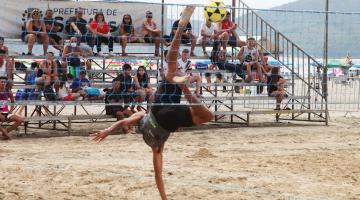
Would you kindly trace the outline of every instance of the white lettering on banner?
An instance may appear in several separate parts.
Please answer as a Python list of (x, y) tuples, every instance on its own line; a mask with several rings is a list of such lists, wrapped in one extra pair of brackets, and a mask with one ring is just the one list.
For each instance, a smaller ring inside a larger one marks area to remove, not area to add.
[[(47, 1), (44, 4), (44, 0), (34, 0), (30, 1), (26, 0), (13, 0), (11, 1), (6, 1), (2, 2), (3, 6), (0, 7), (0, 12), (2, 16), (6, 16), (6, 20), (4, 17), (0, 18), (0, 22), (2, 27), (0, 30), (0, 35), (9, 38), (20, 38), (24, 24), (23, 19), (27, 20), (28, 13), (35, 8), (40, 9), (44, 15), (48, 7), (53, 10), (54, 14), (53, 16), (61, 27), (62, 32), (64, 29), (65, 23), (68, 18), (75, 15), (75, 13), (78, 7), (84, 8), (84, 13), (83, 18), (88, 22), (92, 20), (97, 12), (103, 12), (104, 16), (110, 27), (110, 31), (117, 36), (118, 27), (121, 23), (124, 14), (130, 14), (136, 31), (136, 34), (139, 35), (142, 24), (145, 19), (146, 13), (149, 10), (153, 12), (153, 19), (160, 28), (161, 24), (161, 4), (152, 4), (132, 2), (103, 2), (95, 1), (97, 2), (85, 1)], [(166, 16), (164, 19), (166, 25)]]

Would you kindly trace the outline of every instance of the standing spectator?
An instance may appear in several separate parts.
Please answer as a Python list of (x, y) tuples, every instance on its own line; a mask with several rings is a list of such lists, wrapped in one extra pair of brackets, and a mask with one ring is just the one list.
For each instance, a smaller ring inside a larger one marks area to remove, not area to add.
[(34, 9), (31, 13), (30, 19), (27, 21), (26, 26), (26, 33), (25, 40), (28, 44), (28, 50), (27, 55), (32, 55), (33, 46), (36, 41), (41, 42), (43, 45), (43, 51), (44, 55), (46, 55), (48, 47), (49, 42), (49, 38), (47, 34), (46, 29), (45, 23), (41, 20), (40, 19), (40, 13), (38, 9)]
[(0, 77), (0, 122), (6, 122), (4, 121), (15, 122), (10, 126), (5, 129), (1, 127), (0, 131), (2, 132), (3, 139), (7, 140), (11, 138), (10, 137), (9, 133), (14, 130), (22, 124), (23, 120), (20, 116), (11, 113), (11, 112), (14, 108), (12, 105), (9, 111), (8, 104), (10, 98), (10, 103), (14, 103), (14, 97), (11, 91), (11, 86), (7, 85), (9, 84), (7, 77)]
[(157, 26), (155, 22), (152, 18), (153, 18), (153, 15), (151, 11), (147, 11), (146, 14), (146, 18), (143, 23), (142, 34), (146, 43), (155, 43), (155, 51), (154, 56), (159, 56), (160, 38), (161, 31), (157, 28)]
[(45, 24), (46, 30), (47, 34), (48, 32), (49, 40), (50, 44), (53, 45), (54, 48), (60, 51), (60, 55), (62, 54), (63, 46), (63, 38), (56, 34), (61, 30), (60, 24), (55, 22), (55, 20), (53, 17), (53, 12), (51, 9), (47, 9), (45, 13), (45, 17), (43, 19)]
[[(181, 38), (181, 43), (183, 44), (187, 44), (191, 43), (191, 49), (190, 56), (197, 56), (194, 53), (195, 48), (196, 44), (196, 38), (194, 34), (192, 32), (192, 27), (190, 21), (186, 26), (186, 27), (183, 32)], [(172, 28), (172, 30), (175, 30), (178, 28), (179, 24), (179, 20), (177, 20), (173, 23)], [(174, 37), (174, 31), (172, 31), (171, 36), (170, 34), (171, 42)], [(181, 17), (181, 14), (180, 15)]]
[(95, 42), (97, 50), (97, 55), (102, 56), (101, 48), (101, 44), (104, 43), (108, 45), (109, 49), (109, 56), (112, 56), (113, 48), (113, 38), (110, 33), (110, 29), (109, 26), (105, 20), (104, 15), (102, 12), (97, 12), (94, 18), (94, 20), (90, 23), (90, 27), (89, 29), (92, 34), (93, 38), (95, 38)]
[(204, 55), (207, 56), (208, 56), (207, 52), (206, 51), (206, 45), (211, 45), (213, 44), (214, 36), (214, 25), (210, 22), (212, 21), (207, 20), (206, 22), (201, 24), (201, 27), (200, 34), (197, 41), (198, 44), (201, 44), (203, 51)]
[[(112, 89), (111, 89), (106, 92), (105, 101), (106, 104), (112, 104), (110, 103), (117, 104), (121, 104), (125, 103), (125, 100), (123, 92), (121, 90), (121, 82), (119, 78), (114, 78), (112, 82), (113, 86)], [(116, 120), (121, 120), (132, 115), (133, 114), (130, 109), (128, 105), (122, 106), (124, 105), (105, 105), (106, 113), (108, 115), (112, 115), (118, 119)]]
[(189, 50), (187, 49), (183, 49), (180, 60), (179, 58), (178, 61), (178, 66), (177, 75), (180, 76), (186, 76), (187, 74), (191, 76), (190, 81), (190, 83), (196, 82), (196, 88), (195, 93), (197, 97), (200, 97), (200, 92), (201, 78), (198, 74), (188, 73), (189, 70), (191, 70), (191, 61), (189, 58)]
[(285, 90), (284, 91), (285, 80), (280, 74), (280, 68), (278, 67), (274, 67), (271, 69), (271, 73), (272, 74), (268, 75), (267, 81), (268, 95), (271, 97), (275, 97), (276, 99), (276, 110), (280, 110), (281, 103), (283, 99), (288, 97)]
[(83, 19), (84, 9), (80, 7), (75, 10), (75, 16), (69, 18), (66, 22), (66, 24), (65, 29), (69, 37), (77, 37), (77, 43), (79, 46), (81, 42), (87, 42), (90, 47), (93, 48), (94, 46), (94, 41), (92, 37), (90, 32), (88, 30), (87, 20)]
[(123, 19), (121, 24), (119, 27), (120, 38), (120, 42), (122, 49), (122, 56), (126, 56), (125, 50), (128, 42), (136, 42), (138, 41), (135, 35), (135, 30), (132, 21), (131, 15), (127, 14), (126, 13), (123, 17)]
[(228, 44), (233, 47), (241, 47), (246, 45), (246, 43), (245, 42), (240, 40), (239, 36), (236, 31), (237, 27), (237, 24), (234, 24), (231, 20), (231, 16), (230, 12), (227, 12), (226, 16), (223, 20), (223, 21), (217, 24), (216, 37), (219, 37), (223, 42), (223, 48), (225, 51), (227, 44)]

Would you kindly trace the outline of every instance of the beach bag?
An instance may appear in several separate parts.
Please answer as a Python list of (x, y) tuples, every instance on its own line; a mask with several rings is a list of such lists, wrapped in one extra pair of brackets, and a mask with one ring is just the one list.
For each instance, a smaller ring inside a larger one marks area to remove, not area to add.
[(87, 93), (88, 98), (89, 97), (99, 97), (100, 95), (100, 90), (97, 88), (92, 87), (88, 87), (83, 90)]

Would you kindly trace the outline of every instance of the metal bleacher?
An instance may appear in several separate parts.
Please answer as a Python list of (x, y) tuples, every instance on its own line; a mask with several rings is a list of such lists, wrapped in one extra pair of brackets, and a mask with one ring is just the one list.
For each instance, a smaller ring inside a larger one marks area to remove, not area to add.
[[(315, 85), (321, 85), (321, 79), (318, 74), (313, 76), (296, 73), (297, 66), (293, 56), (297, 53), (308, 57), (302, 61), (303, 67), (305, 63), (314, 61), (311, 57), (297, 46), (283, 36), (260, 17), (240, 0), (234, 9), (235, 16), (242, 16), (238, 20), (239, 30), (247, 36), (254, 35), (268, 36), (266, 31), (274, 29), (274, 33), (271, 37), (276, 45), (274, 50), (271, 46), (259, 44), (260, 48), (279, 61), (284, 69), (290, 72), (289, 80), (286, 89), (289, 96), (282, 104), (282, 110), (274, 110), (276, 103), (275, 98), (267, 96), (266, 85), (258, 82), (246, 83), (232, 79), (233, 74), (219, 70), (215, 71), (204, 69), (196, 69), (196, 62), (204, 62), (209, 58), (201, 56), (201, 51), (196, 51), (197, 57), (191, 57), (194, 67), (192, 73), (199, 73), (203, 82), (201, 86), (202, 95), (201, 102), (215, 112), (215, 123), (243, 123), (250, 126), (253, 115), (273, 115), (276, 121), (287, 120), (315, 122), (327, 122), (327, 113), (324, 106), (326, 102), (322, 92), (322, 87), (316, 89)], [(41, 129), (62, 130), (70, 134), (73, 129), (72, 123), (79, 121), (83, 123), (92, 123), (100, 121), (116, 120), (112, 116), (106, 115), (104, 111), (105, 101), (90, 101), (86, 100), (66, 101), (25, 100), (15, 102), (15, 111), (23, 110), (25, 117), (25, 134), (29, 128)], [(133, 49), (144, 53), (124, 57), (116, 55), (112, 57), (89, 57), (92, 61), (92, 69), (86, 71), (95, 75), (92, 80), (93, 86), (102, 89), (111, 87), (111, 81), (119, 72), (121, 68), (121, 63), (139, 61), (146, 66), (151, 78), (152, 87), (157, 87), (157, 69), (161, 64), (162, 57), (155, 57), (150, 53), (145, 53), (144, 49), (154, 49), (153, 44), (135, 43), (128, 43), (130, 53)], [(35, 87), (24, 83), (25, 71), (17, 69), (14, 73), (14, 82), (13, 93), (18, 89)], [(36, 57), (22, 56), (20, 51), (9, 54), (17, 61), (25, 62), (27, 66), (29, 61), (45, 59), (40, 56)], [(207, 83), (203, 75), (207, 72), (212, 74), (219, 73), (226, 77), (224, 82), (214, 82), (214, 76), (211, 83)], [(5, 44), (27, 47), (18, 39), (6, 40)], [(255, 15), (259, 24), (259, 32), (255, 32), (249, 26), (253, 23)], [(231, 56), (228, 60), (235, 60), (238, 49), (231, 49)], [(318, 69), (319, 75), (322, 67), (319, 63)], [(260, 93), (259, 88), (264, 88), (264, 92)], [(146, 102), (142, 102), (141, 106), (146, 107)], [(289, 57), (293, 57), (289, 66)], [(138, 64), (133, 64), (135, 70)], [(271, 27), (265, 29), (265, 25)], [(34, 47), (39, 48), (40, 44)], [(183, 98), (182, 102), (187, 103)]]

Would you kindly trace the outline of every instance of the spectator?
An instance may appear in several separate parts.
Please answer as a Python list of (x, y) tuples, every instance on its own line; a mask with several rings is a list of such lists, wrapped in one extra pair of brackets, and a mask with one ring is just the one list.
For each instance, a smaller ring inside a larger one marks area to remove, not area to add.
[[(154, 97), (151, 95), (153, 94), (153, 90), (150, 84), (150, 78), (148, 75), (144, 66), (139, 66), (137, 72), (136, 76), (134, 76), (134, 83), (135, 89), (138, 94), (143, 94), (138, 96), (140, 96), (138, 101), (143, 102), (146, 100), (149, 100), (150, 97)], [(140, 110), (140, 109), (139, 105), (137, 109)], [(153, 98), (149, 101), (152, 102)]]
[(12, 80), (12, 77), (14, 68), (13, 66), (13, 62), (8, 59), (6, 59), (6, 51), (2, 49), (0, 49), (0, 77), (6, 77), (10, 80)]
[(160, 66), (158, 71), (157, 78), (158, 76), (158, 81), (160, 82), (164, 80), (164, 78), (166, 75), (168, 67), (168, 60), (167, 53), (168, 55), (168, 50), (165, 50), (164, 53), (163, 66)]
[(10, 122), (14, 122), (13, 124), (5, 129), (6, 128), (0, 128), (0, 130), (2, 133), (3, 139), (6, 140), (10, 139), (10, 137), (9, 133), (14, 130), (22, 124), (23, 120), (20, 116), (11, 113), (11, 112), (14, 108), (14, 106), (11, 106), (10, 111), (8, 107), (9, 98), (11, 103), (14, 103), (14, 97), (11, 91), (11, 85), (9, 85), (7, 77), (0, 77), (0, 122), (4, 122), (8, 121)]
[(3, 54), (8, 55), (9, 54), (8, 49), (4, 44), (4, 38), (2, 37), (0, 37), (0, 51), (4, 53), (0, 53)]
[[(221, 70), (226, 70), (230, 72), (235, 73), (235, 74), (243, 79), (245, 79), (245, 75), (243, 71), (243, 67), (239, 64), (237, 64), (229, 63), (226, 59), (226, 51), (224, 50), (222, 50), (218, 52), (218, 54), (217, 58), (218, 58), (215, 63), (217, 67)], [(217, 75), (219, 80), (220, 78), (221, 80), (221, 75)]]
[(89, 29), (92, 34), (93, 38), (95, 38), (95, 42), (97, 50), (97, 54), (95, 53), (93, 54), (97, 55), (102, 56), (101, 48), (101, 44), (104, 43), (108, 45), (109, 51), (109, 56), (112, 56), (113, 50), (113, 38), (110, 33), (110, 29), (109, 26), (105, 20), (104, 15), (102, 12), (98, 12), (95, 16), (93, 21), (90, 23), (90, 27)]
[(52, 74), (54, 71), (54, 67), (53, 69), (52, 63), (47, 60), (46, 60), (42, 62), (41, 61), (37, 76), (36, 83), (39, 87), (39, 90), (43, 91), (45, 99), (49, 101), (53, 101), (57, 100), (57, 96), (55, 91), (54, 89), (54, 85), (55, 81), (54, 80), (54, 75)]
[(190, 81), (190, 83), (196, 82), (196, 88), (195, 93), (197, 97), (201, 97), (200, 92), (201, 79), (199, 75), (198, 74), (188, 73), (189, 70), (191, 70), (191, 61), (189, 58), (189, 50), (187, 49), (183, 49), (180, 60), (179, 58), (178, 61), (178, 66), (177, 75), (179, 76), (183, 76), (187, 75), (187, 74), (191, 76)]
[(155, 51), (154, 56), (159, 56), (160, 39), (160, 35), (161, 33), (157, 26), (155, 22), (152, 18), (153, 18), (153, 15), (151, 11), (147, 11), (146, 14), (146, 18), (143, 23), (142, 34), (146, 43), (155, 43)]
[[(70, 44), (64, 46), (64, 50), (62, 56), (62, 60), (63, 60), (62, 64), (62, 68), (63, 76), (68, 72), (72, 74), (75, 78), (79, 78), (80, 68), (81, 63), (80, 56), (82, 56), (83, 52), (81, 47), (77, 45), (77, 37), (71, 37), (70, 42)], [(67, 65), (69, 68), (69, 70), (67, 70)], [(65, 79), (65, 77), (62, 78)]]
[(47, 60), (51, 67), (51, 71), (50, 73), (51, 79), (54, 83), (54, 87), (56, 92), (58, 92), (61, 82), (60, 83), (61, 78), (57, 75), (59, 75), (59, 69), (61, 66), (59, 61), (54, 58), (54, 53), (52, 52), (48, 52), (47, 56)]
[[(184, 30), (184, 31), (181, 38), (181, 43), (183, 44), (187, 44), (191, 43), (191, 49), (190, 56), (197, 56), (194, 53), (196, 42), (196, 38), (194, 34), (192, 32), (192, 27), (190, 22), (189, 22)], [(172, 30), (177, 30), (176, 29), (178, 28), (179, 20), (177, 20), (173, 23)], [(173, 39), (175, 32), (173, 31), (172, 32), (170, 36), (171, 40)]]
[(203, 50), (204, 56), (208, 56), (207, 52), (206, 51), (206, 47), (207, 45), (211, 45), (213, 44), (214, 36), (214, 25), (210, 22), (212, 21), (207, 20), (206, 22), (201, 24), (201, 27), (200, 34), (197, 41), (198, 44), (201, 44)]
[(273, 67), (271, 70), (271, 74), (268, 75), (267, 82), (268, 95), (271, 97), (275, 97), (276, 99), (276, 110), (280, 110), (281, 103), (283, 99), (288, 97), (285, 90), (284, 91), (285, 80), (280, 74), (280, 68), (278, 67)]
[[(126, 102), (126, 100), (124, 94), (121, 90), (121, 82), (119, 78), (115, 78), (112, 82), (113, 86), (112, 89), (111, 89), (106, 92), (105, 101), (106, 104), (122, 104)], [(105, 107), (107, 116), (108, 115), (112, 115), (118, 119), (116, 120), (121, 120), (132, 115), (133, 114), (128, 105), (122, 106), (124, 105), (106, 105)]]
[(119, 27), (120, 38), (120, 42), (122, 49), (122, 56), (126, 56), (125, 50), (128, 42), (136, 42), (138, 41), (135, 35), (135, 30), (132, 21), (131, 15), (127, 14), (126, 13), (123, 17), (122, 23)]
[[(121, 91), (124, 93), (125, 97), (125, 103), (129, 103), (133, 102), (137, 103), (141, 103), (141, 99), (143, 99), (145, 95), (144, 92), (139, 90), (137, 91), (134, 90), (131, 73), (132, 68), (131, 67), (129, 64), (124, 64), (123, 67), (123, 73), (117, 76), (121, 82)], [(134, 111), (134, 106), (131, 106), (133, 113)], [(137, 107), (138, 110), (140, 110), (140, 107)]]
[(74, 93), (80, 93), (80, 94), (84, 99), (93, 100), (98, 100), (103, 99), (104, 95), (102, 94), (98, 88), (92, 87), (90, 82), (86, 77), (86, 71), (81, 71), (78, 79), (77, 77), (72, 83), (70, 87), (72, 89), (71, 92)]
[(262, 70), (262, 66), (259, 62), (259, 53), (257, 49), (256, 48), (256, 43), (254, 38), (250, 37), (247, 41), (247, 46), (243, 46), (240, 50), (238, 55), (240, 62), (246, 70), (247, 76), (245, 80), (245, 82), (251, 82), (253, 78), (251, 72), (252, 70), (256, 70), (260, 81), (265, 82), (263, 77)]
[[(26, 71), (25, 80), (25, 84), (28, 85), (36, 85), (37, 76), (38, 76), (39, 67), (39, 63), (37, 62), (32, 62), (31, 65), (30, 69)], [(38, 100), (39, 96), (39, 93), (38, 88), (26, 88), (25, 91), (26, 97), (23, 99), (32, 100)]]
[(74, 78), (71, 74), (67, 74), (67, 81), (63, 84), (58, 92), (58, 96), (60, 100), (67, 101), (72, 101), (80, 97), (80, 93), (73, 93), (70, 87), (72, 85)]
[(40, 13), (38, 9), (36, 9), (32, 11), (30, 19), (27, 21), (26, 26), (26, 33), (25, 40), (28, 44), (28, 50), (27, 55), (32, 55), (33, 46), (36, 41), (41, 42), (43, 45), (43, 51), (45, 56), (47, 53), (48, 46), (49, 42), (49, 38), (47, 34), (46, 29), (45, 23), (41, 20), (40, 19)]
[(87, 42), (90, 47), (93, 48), (94, 46), (94, 40), (91, 34), (88, 30), (87, 20), (83, 19), (84, 9), (80, 7), (75, 10), (75, 16), (69, 18), (66, 22), (66, 24), (65, 29), (70, 38), (71, 37), (77, 37), (77, 43), (79, 46), (81, 42)]
[(43, 19), (45, 24), (46, 30), (47, 34), (48, 32), (49, 40), (50, 44), (53, 45), (54, 48), (60, 51), (60, 55), (62, 54), (63, 46), (63, 38), (56, 34), (61, 30), (61, 27), (59, 23), (57, 23), (53, 17), (53, 12), (51, 9), (47, 9), (45, 13), (45, 17)]
[(226, 48), (227, 44), (228, 44), (233, 47), (241, 47), (246, 45), (247, 44), (243, 41), (241, 41), (236, 31), (237, 27), (237, 24), (234, 24), (231, 20), (231, 16), (230, 12), (227, 12), (226, 16), (223, 20), (223, 21), (217, 24), (216, 33), (216, 37), (220, 40), (222, 41), (223, 49), (226, 50)]

